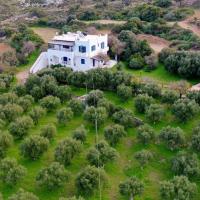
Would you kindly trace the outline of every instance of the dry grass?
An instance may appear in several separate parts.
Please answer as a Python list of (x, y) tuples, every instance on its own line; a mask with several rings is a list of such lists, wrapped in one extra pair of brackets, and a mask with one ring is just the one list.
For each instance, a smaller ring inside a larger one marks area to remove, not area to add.
[(31, 29), (43, 39), (45, 43), (47, 43), (55, 36), (58, 31), (59, 33), (59, 30), (58, 29), (50, 28), (45, 28), (47, 27), (43, 28), (39, 27), (35, 27)]
[(155, 36), (144, 34), (140, 34), (136, 37), (140, 40), (146, 40), (149, 44), (150, 46), (155, 52), (157, 54), (162, 51), (162, 49), (169, 47), (170, 43), (170, 42), (162, 38)]

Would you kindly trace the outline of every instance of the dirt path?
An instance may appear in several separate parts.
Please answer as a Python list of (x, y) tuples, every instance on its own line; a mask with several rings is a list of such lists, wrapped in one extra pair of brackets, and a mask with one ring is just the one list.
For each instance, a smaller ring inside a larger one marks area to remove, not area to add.
[(18, 72), (16, 75), (16, 76), (18, 83), (22, 83), (21, 84), (26, 82), (26, 81), (29, 76), (29, 69), (26, 70), (21, 72)]
[(200, 18), (200, 10), (195, 10), (195, 14), (191, 16), (185, 20), (180, 22), (178, 22), (178, 25), (185, 29), (188, 29), (192, 31), (197, 35), (200, 37), (200, 28), (195, 25), (191, 24), (190, 21), (196, 17), (196, 18)]
[(127, 22), (125, 21), (111, 20), (97, 20), (93, 21), (83, 21), (87, 24), (97, 23), (106, 25), (109, 24), (116, 24), (117, 25), (124, 24)]
[(170, 43), (170, 42), (162, 38), (155, 36), (144, 34), (140, 34), (136, 37), (140, 40), (146, 40), (149, 44), (152, 49), (153, 49), (156, 54), (157, 54), (162, 51), (162, 49), (169, 47)]

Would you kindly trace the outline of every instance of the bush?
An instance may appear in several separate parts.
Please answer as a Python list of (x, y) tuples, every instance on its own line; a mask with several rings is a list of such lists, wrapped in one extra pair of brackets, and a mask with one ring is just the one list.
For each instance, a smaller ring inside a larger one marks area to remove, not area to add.
[(43, 108), (47, 109), (48, 112), (55, 110), (60, 104), (60, 99), (56, 97), (51, 96), (47, 96), (40, 100), (40, 104)]
[(73, 139), (75, 139), (83, 143), (86, 141), (87, 133), (87, 131), (83, 125), (80, 126), (80, 127), (73, 131)]
[(146, 93), (150, 96), (154, 98), (157, 98), (161, 96), (161, 89), (159, 85), (155, 83), (148, 83), (144, 85), (143, 89), (142, 89), (144, 93)]
[(137, 137), (140, 142), (144, 144), (148, 144), (150, 141), (154, 139), (155, 135), (155, 133), (152, 127), (147, 124), (140, 126), (137, 131)]
[(157, 61), (157, 56), (155, 55), (149, 55), (151, 56), (146, 56), (145, 59), (146, 66), (145, 69), (147, 71), (151, 71), (157, 68), (158, 60)]
[(145, 64), (144, 58), (141, 57), (143, 56), (137, 55), (136, 55), (132, 57), (129, 63), (129, 68), (134, 69), (140, 69), (144, 68)]
[(12, 144), (13, 143), (13, 139), (12, 135), (8, 134), (9, 133), (0, 132), (0, 159), (4, 157), (7, 150)]
[(12, 135), (17, 139), (21, 139), (28, 134), (29, 129), (33, 126), (33, 121), (30, 117), (26, 116), (18, 118), (17, 117), (16, 121), (11, 123), (9, 127), (9, 130)]
[(8, 185), (13, 186), (17, 184), (26, 174), (26, 170), (23, 166), (19, 165), (15, 159), (6, 158), (2, 160), (1, 159), (0, 166), (0, 178), (2, 182)]
[(175, 128), (168, 126), (166, 127), (164, 127), (161, 131), (159, 136), (161, 140), (165, 143), (170, 150), (177, 150), (181, 148), (185, 143), (185, 137), (183, 131), (179, 127)]
[(58, 146), (56, 147), (54, 157), (55, 155), (55, 160), (60, 163), (66, 166), (70, 164), (75, 155), (79, 153), (81, 150), (81, 143), (79, 141), (72, 139), (68, 138), (70, 139), (66, 139), (60, 142)]
[(61, 187), (63, 184), (64, 186), (65, 181), (68, 180), (68, 173), (65, 169), (64, 166), (59, 163), (55, 162), (46, 167), (41, 170), (40, 170), (36, 178), (36, 180), (39, 186), (44, 186), (50, 190), (52, 190), (56, 188)]
[(123, 84), (124, 85), (119, 85), (117, 88), (117, 95), (123, 100), (127, 100), (132, 97), (132, 88), (130, 86), (126, 86)]
[(56, 95), (61, 101), (62, 102), (64, 102), (70, 99), (71, 99), (72, 93), (71, 92), (71, 88), (66, 86), (60, 86), (57, 88)]
[(62, 124), (66, 124), (72, 119), (74, 114), (73, 113), (71, 109), (72, 108), (64, 108), (60, 109), (57, 113), (57, 117), (58, 123)]
[(45, 126), (41, 129), (40, 137), (41, 136), (48, 139), (49, 140), (50, 140), (55, 136), (57, 131), (56, 132), (56, 127), (54, 125), (50, 124), (49, 124)]
[(166, 8), (172, 5), (172, 0), (156, 0), (155, 3), (155, 5), (161, 7)]
[(48, 139), (45, 138), (40, 136), (34, 135), (27, 138), (22, 142), (22, 143), (20, 147), (20, 151), (22, 156), (26, 158), (28, 158), (32, 160), (36, 160), (39, 159), (44, 152), (47, 151), (49, 143)]
[(116, 124), (108, 126), (104, 129), (104, 136), (107, 141), (110, 145), (115, 146), (118, 142), (119, 144), (120, 139), (126, 135), (126, 131), (125, 131), (123, 126)]

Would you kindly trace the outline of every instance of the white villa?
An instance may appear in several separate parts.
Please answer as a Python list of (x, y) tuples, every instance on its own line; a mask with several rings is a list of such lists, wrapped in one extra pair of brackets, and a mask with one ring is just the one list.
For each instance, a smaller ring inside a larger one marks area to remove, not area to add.
[(94, 68), (103, 67), (111, 67), (117, 63), (107, 59), (107, 53), (109, 49), (108, 44), (108, 35), (88, 35), (81, 32), (73, 33), (69, 32), (66, 34), (60, 35), (56, 35), (48, 44), (48, 48), (47, 52), (43, 52), (32, 67), (30, 71), (31, 73), (35, 73), (40, 70), (49, 66), (54, 65), (60, 64), (60, 65), (72, 68), (75, 71), (86, 71)]

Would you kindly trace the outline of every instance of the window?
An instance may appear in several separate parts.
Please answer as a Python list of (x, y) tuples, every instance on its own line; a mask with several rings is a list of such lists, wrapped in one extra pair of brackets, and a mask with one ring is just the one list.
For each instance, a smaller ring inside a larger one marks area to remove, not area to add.
[(86, 47), (84, 46), (79, 46), (79, 52), (84, 53), (86, 52)]
[(85, 59), (81, 59), (81, 64), (85, 64)]
[(95, 51), (96, 50), (96, 46), (94, 44), (91, 48), (91, 51)]
[(63, 57), (63, 61), (66, 62), (68, 61), (68, 58), (67, 57)]
[(104, 49), (105, 45), (103, 41), (101, 44), (101, 49)]
[(71, 47), (67, 45), (63, 45), (63, 48), (68, 49)]

